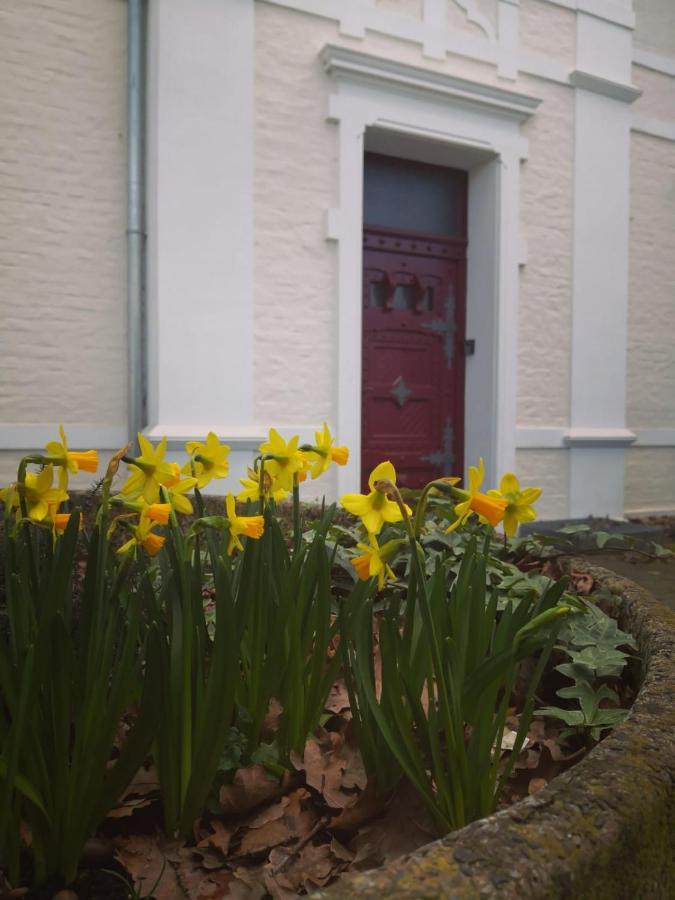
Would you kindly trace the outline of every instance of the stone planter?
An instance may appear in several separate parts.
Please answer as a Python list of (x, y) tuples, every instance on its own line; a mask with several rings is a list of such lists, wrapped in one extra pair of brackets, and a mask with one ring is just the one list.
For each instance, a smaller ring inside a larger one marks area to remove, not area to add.
[(543, 790), (505, 810), (473, 824), (379, 870), (348, 876), (332, 887), (311, 896), (319, 898), (458, 898), (569, 898), (573, 900), (672, 900), (675, 892), (675, 614), (634, 583), (617, 577), (609, 571), (575, 561), (575, 568), (588, 571), (620, 599), (620, 626), (636, 636), (643, 661), (639, 692), (629, 716), (579, 764), (558, 777)]

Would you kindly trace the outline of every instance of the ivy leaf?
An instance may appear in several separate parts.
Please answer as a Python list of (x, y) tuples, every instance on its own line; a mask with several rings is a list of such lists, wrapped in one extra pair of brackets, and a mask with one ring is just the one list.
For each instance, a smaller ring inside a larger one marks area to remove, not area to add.
[(595, 534), (596, 545), (600, 550), (605, 546), (612, 536), (606, 532), (600, 531)]
[(624, 646), (637, 649), (635, 639), (629, 634), (619, 629), (616, 621), (606, 614), (596, 605), (592, 603), (584, 603), (587, 615), (580, 617), (570, 617), (562, 627), (559, 636), (560, 644), (569, 644), (575, 647), (595, 646), (613, 648)]
[(553, 706), (540, 708), (534, 711), (534, 715), (551, 717), (559, 719), (569, 726), (579, 727), (585, 724), (584, 713), (580, 710), (571, 710)]
[(610, 647), (598, 645), (596, 646), (588, 646), (579, 651), (570, 649), (566, 650), (574, 663), (593, 669), (599, 678), (616, 676), (620, 675), (625, 665), (628, 654)]

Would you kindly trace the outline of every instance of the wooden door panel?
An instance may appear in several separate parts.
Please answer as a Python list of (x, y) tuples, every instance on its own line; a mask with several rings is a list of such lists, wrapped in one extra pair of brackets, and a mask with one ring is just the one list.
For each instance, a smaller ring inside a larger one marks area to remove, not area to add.
[(362, 477), (364, 485), (372, 468), (386, 458), (394, 462), (402, 486), (419, 487), (436, 476), (461, 471), (463, 438), (465, 242), (388, 233), (383, 229), (367, 229), (364, 237), (363, 312)]

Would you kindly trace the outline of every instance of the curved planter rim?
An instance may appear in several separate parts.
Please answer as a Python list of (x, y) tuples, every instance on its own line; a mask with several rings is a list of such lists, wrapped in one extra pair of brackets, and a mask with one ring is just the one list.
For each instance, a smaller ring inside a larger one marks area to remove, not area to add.
[(578, 764), (555, 778), (541, 791), (496, 814), (476, 822), (382, 868), (343, 877), (338, 883), (311, 896), (331, 900), (354, 898), (517, 898), (521, 900), (560, 898), (599, 900), (671, 900), (675, 893), (675, 613), (633, 582), (584, 561), (572, 560), (575, 569), (588, 572), (619, 599), (619, 626), (635, 635), (642, 660), (641, 685), (628, 717)]

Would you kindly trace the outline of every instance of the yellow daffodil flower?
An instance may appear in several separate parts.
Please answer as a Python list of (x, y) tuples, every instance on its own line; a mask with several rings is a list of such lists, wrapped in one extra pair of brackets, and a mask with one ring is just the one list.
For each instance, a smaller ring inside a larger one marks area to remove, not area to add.
[(401, 540), (391, 540), (380, 546), (374, 534), (369, 534), (369, 544), (357, 543), (357, 549), (364, 551), (362, 555), (353, 559), (351, 563), (360, 579), (365, 581), (372, 577), (378, 577), (378, 589), (381, 591), (387, 579), (395, 580), (395, 575), (389, 564), (405, 541)]
[(349, 449), (345, 446), (333, 446), (336, 438), (331, 435), (326, 423), (324, 421), (323, 431), (315, 431), (315, 445), (305, 452), (311, 464), (311, 478), (315, 479), (325, 472), (333, 462), (342, 466), (346, 465), (349, 457)]
[(0, 502), (11, 508), (18, 507), (19, 503), (17, 487), (16, 483), (11, 483), (10, 485), (0, 490)]
[(504, 516), (503, 525), (504, 531), (507, 537), (515, 537), (520, 522), (530, 522), (536, 520), (536, 512), (532, 506), (542, 494), (542, 488), (526, 488), (521, 491), (518, 480), (514, 473), (508, 472), (501, 479), (499, 491), (494, 490), (488, 491), (489, 496), (500, 497), (508, 501)]
[[(57, 513), (52, 516), (53, 529), (56, 534), (63, 534), (71, 518), (71, 513)], [(82, 522), (80, 522), (80, 529), (83, 527)]]
[(278, 483), (279, 487), (289, 491), (293, 490), (294, 478), (305, 470), (307, 461), (298, 448), (299, 438), (296, 434), (287, 443), (274, 428), (270, 428), (268, 441), (261, 444), (259, 449), (261, 454), (267, 457), (264, 464), (265, 468)]
[[(387, 461), (379, 464), (370, 474), (368, 481), (370, 491), (369, 495), (359, 494), (347, 494), (342, 496), (341, 503), (347, 511), (361, 518), (366, 529), (371, 534), (378, 534), (385, 522), (394, 523), (402, 520), (403, 516), (398, 504), (387, 497), (385, 493), (375, 489), (375, 482), (387, 480), (396, 485), (396, 473), (392, 462)], [(410, 508), (405, 506), (408, 515), (412, 514)]]
[(131, 472), (121, 490), (121, 494), (133, 497), (141, 495), (148, 504), (158, 502), (160, 485), (175, 484), (180, 477), (180, 470), (178, 466), (164, 461), (167, 441), (165, 436), (155, 448), (143, 435), (139, 434), (138, 438), (141, 455), (129, 462)]
[(227, 550), (228, 555), (231, 555), (235, 547), (241, 551), (244, 549), (240, 539), (240, 534), (253, 539), (258, 539), (262, 536), (264, 529), (264, 519), (262, 515), (250, 516), (237, 516), (236, 511), (236, 504), (234, 496), (230, 493), (226, 496), (226, 514), (230, 524), (229, 539)]
[(446, 529), (446, 533), (450, 533), (464, 524), (472, 513), (476, 513), (482, 521), (487, 521), (493, 528), (503, 519), (508, 502), (502, 498), (498, 498), (479, 491), (485, 476), (484, 461), (480, 457), (478, 469), (472, 465), (469, 469), (469, 491), (453, 488), (453, 493), (462, 498), (460, 503), (456, 504), (454, 510), (458, 518)]
[(124, 555), (127, 551), (140, 544), (152, 558), (161, 550), (165, 542), (166, 538), (153, 532), (154, 522), (144, 515), (141, 515), (137, 525), (130, 525), (133, 536), (116, 551), (120, 555)]
[(192, 503), (186, 495), (186, 493), (193, 490), (199, 479), (191, 477), (177, 481), (166, 488), (170, 503), (176, 512), (191, 515), (193, 511)]
[(128, 498), (121, 494), (111, 497), (111, 504), (122, 506), (127, 509), (137, 512), (140, 516), (144, 516), (160, 525), (165, 525), (168, 523), (171, 509), (171, 503), (157, 503), (147, 504), (143, 498), (137, 499)]
[[(62, 502), (68, 500), (68, 495), (64, 489), (60, 487), (56, 488), (52, 487), (53, 477), (53, 465), (49, 464), (39, 473), (28, 472), (25, 477), (24, 492), (27, 508), (28, 517), (35, 521), (42, 521), (49, 516), (51, 510), (58, 509)], [(19, 507), (19, 500), (18, 493), (16, 493), (13, 503)]]
[(98, 454), (96, 450), (80, 451), (69, 451), (67, 443), (66, 435), (62, 425), (59, 425), (59, 431), (62, 442), (54, 441), (47, 443), (46, 448), (47, 453), (46, 460), (50, 463), (61, 467), (63, 473), (59, 483), (62, 489), (67, 488), (67, 479), (68, 473), (77, 474), (79, 470), (93, 473), (97, 472), (98, 465)]
[(228, 456), (230, 452), (230, 446), (220, 443), (215, 433), (209, 432), (204, 443), (198, 442), (186, 442), (186, 450), (193, 459), (185, 464), (182, 470), (184, 474), (192, 475), (194, 465), (194, 474), (197, 479), (197, 486), (200, 490), (204, 487), (213, 479), (225, 478), (228, 474), (229, 468)]
[[(241, 502), (251, 501), (258, 502), (260, 498), (260, 481), (259, 472), (252, 468), (248, 468), (248, 477), (240, 479), (240, 483), (244, 489), (237, 494), (237, 500)], [(272, 498), (277, 502), (284, 500), (287, 497), (289, 492), (282, 487), (279, 487), (265, 467), (263, 477), (263, 496)]]

